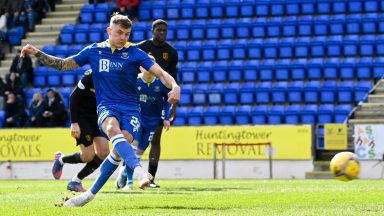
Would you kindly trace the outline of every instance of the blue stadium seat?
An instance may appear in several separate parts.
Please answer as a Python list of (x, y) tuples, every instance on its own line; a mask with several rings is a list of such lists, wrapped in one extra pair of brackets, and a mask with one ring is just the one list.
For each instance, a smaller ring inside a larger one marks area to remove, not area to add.
[(295, 0), (287, 0), (285, 4), (285, 8), (287, 16), (288, 15), (296, 15), (300, 14), (300, 3)]
[(249, 17), (254, 16), (255, 13), (254, 2), (253, 0), (249, 1), (242, 1), (242, 3), (240, 5), (240, 16), (243, 17)]
[(255, 7), (256, 13), (255, 15), (258, 16), (266, 16), (270, 15), (269, 10), (269, 6), (268, 4), (269, 2), (265, 0), (260, 0), (262, 1), (256, 1)]
[[(168, 23), (167, 40), (170, 40), (171, 41), (176, 39), (176, 31), (177, 27), (176, 23), (177, 24), (176, 20), (171, 20), (167, 21)], [(151, 31), (147, 31), (147, 38), (151, 38), (152, 36), (152, 35)], [(148, 25), (150, 25), (149, 23)]]
[(263, 42), (263, 40), (261, 39), (251, 39), (248, 43), (248, 58), (251, 59), (260, 59), (262, 55), (261, 54), (261, 49), (262, 51), (261, 45)]
[(343, 62), (340, 65), (340, 78), (343, 79), (353, 79), (355, 78), (355, 74), (356, 60), (353, 58), (344, 58)]
[(269, 59), (267, 60), (262, 61), (260, 65), (259, 66), (259, 80), (262, 81), (272, 81), (274, 78), (274, 60)]
[(360, 38), (360, 56), (374, 56), (375, 54), (374, 44), (375, 42), (375, 35), (365, 35)]
[(271, 89), (271, 93), (272, 103), (284, 103), (287, 101), (287, 97), (286, 94), (288, 86), (288, 82), (284, 81), (279, 81), (281, 82), (275, 82), (274, 86)]
[(51, 55), (55, 56), (55, 45), (46, 45), (44, 46), (43, 46), (41, 50), (45, 53)]
[(196, 81), (196, 77), (197, 63), (195, 62), (186, 62), (188, 63), (184, 63), (182, 67), (180, 73), (181, 71), (181, 77), (182, 81), (186, 83), (190, 82), (194, 82)]
[(164, 19), (166, 18), (165, 14), (167, 5), (165, 0), (157, 0), (155, 4), (152, 5), (152, 18), (155, 19)]
[(61, 84), (61, 72), (54, 69), (48, 69), (47, 85), (50, 86), (57, 86)]
[(81, 51), (84, 47), (84, 45), (78, 44), (80, 45), (75, 44), (68, 47), (68, 53), (67, 51), (68, 56), (72, 56), (75, 55)]
[(309, 56), (309, 50), (310, 38), (308, 37), (301, 37), (296, 40), (294, 44), (295, 50), (295, 57), (298, 58), (304, 58)]
[(337, 93), (338, 103), (353, 103), (354, 101), (353, 95), (354, 89), (354, 81), (348, 80), (350, 81), (342, 81), (340, 82), (338, 87), (337, 88)]
[(307, 71), (307, 59), (297, 59), (292, 63), (291, 68), (291, 78), (294, 80), (302, 80), (306, 78), (307, 78), (306, 69)]
[(266, 25), (267, 19), (263, 17), (261, 18), (255, 18), (253, 22), (252, 23), (251, 29), (252, 31), (252, 37), (257, 38), (262, 38), (266, 36)]
[(333, 80), (326, 80), (328, 81), (324, 81), (320, 89), (320, 102), (323, 103), (333, 103), (337, 101), (336, 99), (337, 81)]
[[(195, 8), (195, 16), (198, 18), (202, 18), (206, 19), (210, 17), (209, 9), (210, 5), (210, 0), (200, 0), (196, 3)], [(195, 17), (191, 17), (189, 18), (193, 18)]]
[(317, 16), (314, 22), (314, 34), (317, 36), (325, 36), (329, 33), (329, 29), (328, 28), (330, 23), (329, 16), (330, 15), (321, 15)]
[(313, 80), (311, 81), (307, 81), (304, 87), (304, 92), (303, 90), (304, 96), (304, 102), (309, 103), (317, 103), (319, 100), (319, 96), (318, 96), (321, 85), (321, 82), (317, 80)]
[(288, 88), (287, 87), (287, 92), (288, 102), (293, 103), (299, 103), (303, 102), (303, 96), (304, 82), (302, 81), (292, 81), (291, 83), (290, 81)]
[(95, 22), (101, 23), (105, 23), (108, 22), (109, 18), (109, 7), (108, 3), (99, 3), (95, 5), (94, 18)]
[(190, 61), (199, 61), (201, 57), (201, 51), (202, 47), (201, 45), (201, 41), (195, 40), (191, 40), (188, 45), (187, 54), (187, 60)]
[(228, 39), (224, 39), (226, 40), (220, 40), (217, 44), (217, 59), (222, 60), (230, 60), (232, 55), (231, 56), (232, 50), (232, 40)]
[(197, 20), (193, 20), (191, 26), (191, 30), (190, 28), (192, 38), (197, 39), (204, 39), (205, 37), (205, 27), (207, 24), (206, 20), (199, 19)]
[(371, 14), (365, 14), (362, 19), (362, 33), (367, 34), (375, 34), (377, 30), (377, 24), (376, 26), (378, 19), (378, 14), (373, 13)]
[(244, 65), (244, 80), (251, 81), (256, 81), (258, 78), (258, 72), (257, 74), (258, 67), (259, 65), (257, 60), (248, 60)]
[[(183, 19), (191, 19), (195, 17), (194, 10), (195, 12), (195, 0), (186, 0), (181, 2), (180, 12), (182, 20)], [(180, 17), (176, 17), (177, 20)]]
[(202, 54), (203, 61), (204, 60), (215, 60), (216, 58), (216, 52), (217, 44), (216, 40), (205, 40), (203, 43), (203, 49), (201, 50)]
[(177, 117), (173, 123), (174, 126), (182, 126), (187, 125), (188, 121), (187, 116), (189, 115), (188, 108), (186, 107), (178, 107), (177, 110)]
[(280, 17), (273, 17), (271, 18), (270, 18), (266, 24), (267, 24), (267, 36), (270, 37), (280, 37), (282, 34), (281, 35), (282, 18)]
[(73, 70), (69, 70), (71, 71), (67, 71), (62, 74), (62, 83), (60, 84), (65, 85), (70, 85), (72, 86), (76, 84), (76, 78), (77, 72)]
[(48, 75), (48, 67), (42, 66), (38, 67), (36, 67), (34, 73), (34, 86), (37, 87), (43, 87), (47, 85), (46, 82), (46, 78)]
[(257, 86), (255, 95), (256, 101), (256, 103), (260, 104), (264, 104), (269, 103), (271, 102), (270, 95), (272, 84), (272, 82), (259, 82), (258, 86)]
[[(311, 0), (304, 0), (302, 1), (301, 2), (301, 6), (300, 4), (302, 14), (308, 15), (312, 15), (316, 13), (315, 8), (316, 4), (315, 6), (315, 1)], [(297, 2), (296, 0), (295, 2)]]
[(308, 71), (307, 78), (310, 79), (321, 79), (323, 76), (322, 72), (323, 70), (323, 59), (321, 58), (314, 58), (309, 61), (307, 67), (308, 65)]
[(325, 45), (326, 37), (322, 37), (322, 36), (320, 37), (314, 37), (311, 42), (310, 47), (311, 45), (311, 56), (314, 57), (324, 57), (326, 52), (325, 51)]
[(318, 108), (316, 104), (305, 104), (307, 105), (303, 105), (301, 112), (301, 123), (304, 124), (316, 124), (317, 122), (317, 114)]
[[(232, 58), (235, 59), (246, 59), (247, 57), (247, 39), (236, 39), (238, 40), (233, 40), (232, 45)], [(206, 49), (206, 47), (203, 48)]]
[(212, 0), (210, 6), (210, 16), (216, 18), (220, 18), (224, 17), (224, 7), (226, 6), (224, 0)]
[(258, 125), (262, 124), (266, 124), (266, 117), (268, 109), (269, 106), (267, 105), (255, 105), (257, 106), (253, 106), (251, 113), (251, 118), (252, 124)]
[(361, 14), (352, 14), (347, 17), (346, 28), (346, 33), (349, 34), (359, 34), (361, 33), (361, 29), (362, 19)]
[(73, 35), (75, 27), (71, 24), (66, 24), (68, 25), (64, 25), (60, 32), (60, 39), (62, 44), (69, 44), (73, 43)]
[(58, 45), (55, 47), (55, 51), (54, 52), (56, 57), (62, 58), (66, 58), (68, 55), (69, 46), (67, 45)]
[(282, 35), (285, 37), (295, 37), (297, 33), (297, 27), (298, 23), (297, 18), (296, 16), (288, 16), (284, 18), (282, 28)]
[(224, 104), (237, 104), (239, 101), (238, 92), (239, 94), (240, 84), (238, 83), (229, 83), (224, 90), (224, 95), (223, 93), (224, 99)]
[(220, 32), (221, 24), (221, 20), (219, 19), (209, 19), (206, 26), (206, 38), (209, 39), (219, 39), (221, 37)]
[(359, 101), (367, 102), (368, 100), (367, 95), (373, 86), (371, 81), (358, 81), (355, 86), (354, 91), (355, 98), (355, 102), (361, 102)]
[(363, 10), (362, 1), (360, 0), (349, 0), (348, 3), (348, 12), (353, 13), (359, 13), (363, 12)]
[(198, 67), (197, 74), (197, 81), (200, 82), (204, 82), (206, 83), (211, 82), (212, 78), (211, 80), (212, 67), (212, 63), (207, 61), (208, 62), (200, 62), (197, 67)]
[(103, 40), (102, 36), (102, 32), (107, 30), (103, 29), (103, 24), (99, 23), (94, 23), (89, 26), (88, 35), (88, 42), (92, 43), (96, 43), (99, 42)]
[(228, 64), (227, 61), (218, 61), (213, 64), (213, 66), (214, 70), (212, 71), (213, 79), (214, 82), (224, 82), (228, 80), (227, 77)]
[(223, 83), (214, 83), (216, 84), (211, 84), (207, 93), (208, 99), (208, 103), (214, 105), (219, 105), (223, 103), (223, 96), (224, 88), (225, 88)]
[(3, 123), (5, 120), (5, 111), (4, 110), (0, 110), (0, 128), (3, 128)]
[(141, 20), (148, 20), (152, 18), (151, 15), (152, 5), (152, 1), (141, 1), (140, 6), (138, 10), (138, 14)]
[(269, 5), (270, 9), (270, 15), (275, 16), (281, 16), (285, 15), (285, 2), (282, 0), (277, 0), (273, 1), (270, 1)]
[(237, 109), (234, 116), (235, 118), (235, 124), (238, 125), (245, 125), (250, 124), (250, 123), (251, 105), (242, 105), (237, 108)]
[(384, 54), (384, 35), (381, 35), (377, 37), (375, 41), (375, 47), (376, 45), (375, 49), (376, 55), (381, 56), (383, 56)]
[(135, 41), (139, 42), (148, 38), (146, 36), (148, 30), (147, 28), (147, 24), (144, 22), (138, 22), (133, 25), (133, 31), (131, 33), (132, 40)]
[(380, 34), (383, 34), (384, 32), (384, 16), (383, 13), (380, 17), (379, 15), (378, 22), (378, 30)]
[(362, 2), (364, 2), (364, 11), (367, 13), (374, 13), (379, 12), (379, 2), (381, 1), (373, 0), (367, 0)]
[(352, 106), (349, 104), (340, 104), (336, 106), (334, 110), (334, 122), (337, 123), (345, 123), (345, 122), (348, 118), (349, 114), (352, 110)]
[(239, 100), (240, 104), (250, 104), (254, 103), (255, 99), (256, 86), (256, 82), (244, 82), (239, 89)]
[(228, 75), (229, 81), (242, 81), (243, 79), (242, 73), (243, 67), (244, 64), (242, 60), (233, 60), (229, 65), (228, 71)]
[(226, 17), (238, 17), (240, 13), (239, 12), (239, 8), (241, 4), (236, 0), (226, 0), (224, 5), (225, 13)]
[(334, 105), (332, 104), (322, 104), (319, 106), (318, 113), (318, 123), (321, 124), (325, 124), (332, 123), (333, 121), (334, 109)]
[(376, 58), (373, 64), (373, 77), (377, 79), (381, 79), (383, 77), (384, 73), (384, 58)]
[(300, 20), (298, 22), (298, 32), (300, 36), (311, 36), (312, 32), (312, 28), (314, 23), (313, 16), (307, 15), (303, 16), (301, 16)]
[(94, 12), (95, 8), (95, 4), (86, 4), (81, 8), (80, 13), (80, 17), (81, 23), (93, 23), (94, 20), (93, 17)]
[(236, 27), (236, 34), (237, 38), (247, 38), (251, 36), (250, 29), (250, 28), (252, 24), (252, 19), (247, 17), (238, 19), (237, 23), (235, 27)]
[[(180, 2), (181, 1), (169, 1), (166, 8), (166, 15), (168, 19), (178, 19), (180, 17), (179, 10), (179, 9), (183, 9), (185, 5), (184, 4), (182, 8)], [(193, 14), (193, 10), (191, 7), (191, 11)]]
[(230, 38), (234, 38), (235, 37), (236, 19), (234, 18), (227, 18), (229, 19), (224, 19), (221, 25), (221, 38), (226, 38), (226, 39)]
[(235, 106), (226, 106), (222, 107), (220, 112), (219, 119), (220, 124), (225, 125), (233, 125), (233, 120), (236, 108)]
[(343, 35), (345, 32), (345, 27), (346, 19), (345, 15), (334, 15), (330, 21), (330, 25), (329, 23), (330, 29), (330, 34), (333, 35)]
[(193, 91), (192, 94), (193, 104), (196, 105), (202, 105), (206, 104), (207, 101), (206, 92), (208, 88), (208, 84), (204, 83), (200, 83), (202, 84), (198, 84), (194, 85)]
[(283, 119), (284, 115), (285, 107), (284, 105), (274, 105), (270, 107), (270, 109), (267, 114), (268, 114), (267, 116), (268, 124), (279, 124), (283, 123)]
[(71, 87), (60, 87), (62, 88), (58, 88), (58, 92), (60, 93), (63, 98), (63, 101), (66, 108), (70, 107), (69, 106), (69, 101), (70, 95), (72, 91), (73, 88)]
[(88, 34), (89, 25), (87, 24), (77, 24), (76, 26), (75, 24), (74, 35), (74, 42), (79, 44), (83, 44), (88, 43)]
[(289, 59), (293, 57), (293, 48), (294, 40), (296, 40), (292, 37), (290, 38), (283, 38), (279, 44), (278, 47), (279, 47), (279, 51), (278, 51), (280, 59), (281, 58), (289, 58)]
[(182, 85), (181, 86), (181, 95), (179, 103), (182, 106), (187, 105), (191, 105), (192, 103), (192, 93), (193, 85), (191, 84), (184, 84)]
[(318, 0), (317, 3), (317, 13), (322, 14), (328, 14), (332, 12), (331, 7), (331, 5), (332, 1), (330, 0)]
[(344, 56), (354, 56), (358, 55), (358, 50), (359, 36), (355, 35), (348, 35), (344, 37), (343, 42), (343, 52)]
[(296, 125), (300, 123), (300, 117), (301, 105), (295, 104), (294, 105), (290, 105), (286, 108), (284, 116), (285, 120), (285, 124), (289, 124)]
[(275, 65), (275, 79), (278, 80), (289, 80), (290, 78), (290, 69), (291, 61), (288, 59), (281, 59), (277, 61)]
[(192, 24), (191, 20), (180, 20), (177, 22), (176, 35), (177, 39), (180, 40), (188, 40), (190, 37), (190, 32), (191, 22)]
[(337, 57), (341, 55), (341, 45), (343, 38), (342, 36), (330, 36), (326, 42), (327, 53), (328, 57)]
[(323, 77), (326, 79), (338, 79), (339, 77), (339, 71), (340, 59), (338, 58), (328, 58), (324, 63), (324, 72)]
[(265, 40), (264, 41), (263, 46), (264, 58), (267, 59), (273, 59), (277, 58), (278, 54), (278, 42), (279, 42), (278, 38), (269, 38)]
[(187, 42), (185, 41), (176, 41), (174, 44), (174, 46), (178, 53), (178, 59), (179, 61), (183, 61), (186, 60), (186, 54), (187, 46)]
[(356, 74), (358, 79), (371, 79), (372, 77), (372, 73), (373, 59), (369, 57), (363, 57), (365, 58), (360, 58), (360, 59), (356, 66)]
[(346, 13), (347, 11), (347, 2), (345, 1), (335, 1), (333, 2), (332, 3), (332, 10), (334, 14), (342, 13)]
[(217, 125), (218, 123), (218, 117), (220, 114), (220, 110), (219, 106), (208, 106), (203, 114), (204, 124), (205, 125)]
[(187, 116), (188, 120), (188, 125), (192, 126), (196, 126), (201, 125), (203, 124), (202, 120), (202, 116), (204, 111), (204, 107), (202, 106), (198, 106), (190, 108), (189, 112)]

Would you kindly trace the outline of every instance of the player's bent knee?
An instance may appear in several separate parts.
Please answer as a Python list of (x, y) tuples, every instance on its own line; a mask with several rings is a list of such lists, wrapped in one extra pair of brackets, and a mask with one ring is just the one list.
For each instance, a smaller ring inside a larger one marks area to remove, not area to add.
[(109, 150), (103, 150), (99, 152), (97, 152), (97, 155), (99, 158), (104, 160), (108, 155), (109, 154)]
[(89, 153), (87, 154), (82, 154), (81, 157), (83, 162), (86, 163), (91, 162), (93, 159), (95, 155), (94, 153)]

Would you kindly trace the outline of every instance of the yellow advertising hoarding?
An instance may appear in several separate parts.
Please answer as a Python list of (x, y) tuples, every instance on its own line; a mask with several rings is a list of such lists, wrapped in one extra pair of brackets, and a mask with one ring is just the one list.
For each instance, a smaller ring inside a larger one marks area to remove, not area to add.
[(325, 124), (324, 127), (324, 149), (329, 150), (343, 150), (347, 149), (347, 138), (348, 132), (347, 125), (345, 124)]
[[(162, 142), (161, 159), (166, 160), (181, 159), (179, 160), (213, 159), (213, 143), (237, 143), (241, 144), (252, 143), (262, 143), (271, 142), (273, 150), (273, 159), (283, 159), (306, 160), (311, 158), (312, 131), (310, 125), (304, 126), (215, 126), (193, 127), (172, 127), (170, 131), (162, 133)], [(59, 150), (66, 154), (79, 151), (79, 147), (76, 147), (75, 140), (70, 135), (70, 131), (67, 127), (58, 129), (32, 129), (0, 130), (0, 161), (49, 161), (53, 160), (54, 153)], [(265, 151), (266, 146), (226, 146), (226, 157), (229, 159), (269, 159)], [(143, 157), (145, 161), (148, 157), (148, 149)], [(222, 156), (219, 148), (218, 158)]]
[[(162, 139), (161, 159), (213, 159), (213, 143), (262, 143), (271, 142), (274, 154), (272, 159), (294, 159), (305, 160), (311, 158), (312, 130), (310, 125), (298, 126), (287, 126), (284, 125), (280, 126), (215, 126), (193, 127), (173, 127), (167, 132), (163, 132)], [(265, 146), (226, 146), (226, 158), (231, 159), (268, 159), (268, 154), (264, 152)], [(142, 158), (148, 158), (146, 155)], [(221, 157), (221, 152), (218, 156)]]

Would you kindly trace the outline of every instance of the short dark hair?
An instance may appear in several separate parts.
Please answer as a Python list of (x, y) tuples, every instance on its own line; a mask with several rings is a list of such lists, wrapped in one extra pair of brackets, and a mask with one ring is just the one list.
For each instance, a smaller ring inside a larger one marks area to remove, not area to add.
[(168, 25), (166, 21), (161, 19), (159, 19), (155, 20), (152, 24), (152, 30), (158, 25), (162, 24), (166, 26), (167, 28), (168, 26)]
[(127, 17), (129, 16), (122, 15), (118, 13), (114, 13), (114, 15), (113, 13), (110, 21), (110, 25), (115, 24), (120, 26), (126, 29), (131, 28), (132, 26), (132, 21)]

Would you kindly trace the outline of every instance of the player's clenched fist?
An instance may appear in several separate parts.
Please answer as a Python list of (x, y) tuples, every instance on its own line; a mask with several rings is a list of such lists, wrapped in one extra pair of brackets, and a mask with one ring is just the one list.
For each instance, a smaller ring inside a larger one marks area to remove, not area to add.
[(170, 104), (174, 104), (178, 102), (180, 99), (180, 87), (178, 86), (174, 86), (176, 87), (173, 87), (171, 91), (168, 94), (168, 101)]
[(26, 56), (24, 55), (30, 55), (35, 56), (38, 52), (39, 50), (33, 46), (29, 44), (28, 44), (24, 46), (21, 51), (20, 57), (23, 58)]

